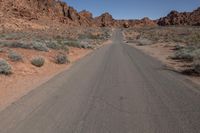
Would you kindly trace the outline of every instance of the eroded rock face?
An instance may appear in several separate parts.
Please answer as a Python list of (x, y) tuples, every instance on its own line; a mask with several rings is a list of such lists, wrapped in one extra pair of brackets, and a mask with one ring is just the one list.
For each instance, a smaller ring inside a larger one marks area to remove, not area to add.
[(104, 13), (100, 16), (95, 18), (94, 20), (97, 26), (104, 27), (111, 27), (115, 26), (115, 22), (116, 22), (113, 18), (111, 14), (110, 16), (110, 14), (106, 12), (107, 13)]
[(0, 3), (1, 3), (0, 8), (3, 13), (9, 16), (12, 16), (17, 18), (28, 19), (28, 20), (44, 18), (44, 16), (46, 20), (48, 18), (53, 20), (57, 20), (63, 23), (67, 23), (69, 22), (74, 24), (75, 25), (88, 25), (88, 23), (85, 19), (84, 16), (80, 16), (78, 12), (73, 8), (69, 6), (65, 3), (58, 0), (1, 0)]
[(84, 10), (80, 12), (79, 11), (79, 15), (84, 17), (88, 19), (88, 20), (92, 20), (93, 18), (93, 16), (91, 12)]
[(18, 29), (23, 29), (23, 23), (27, 27), (53, 27), (49, 25), (56, 22), (55, 26), (59, 27), (60, 23), (64, 24), (67, 26), (82, 26), (89, 27), (93, 26), (100, 27), (125, 27), (125, 28), (141, 26), (156, 26), (157, 24), (162, 26), (169, 25), (200, 25), (200, 7), (192, 12), (186, 12), (180, 13), (176, 11), (171, 12), (165, 17), (161, 18), (158, 20), (152, 20), (146, 17), (140, 20), (117, 20), (113, 18), (110, 14), (106, 12), (98, 17), (93, 18), (93, 14), (85, 10), (78, 13), (73, 7), (68, 6), (66, 3), (59, 0), (0, 0), (0, 27), (10, 27), (14, 26)]
[(131, 27), (146, 26), (157, 26), (157, 23), (154, 21), (146, 17), (140, 20), (133, 20), (135, 19), (131, 20), (117, 20), (117, 26), (120, 27), (128, 28)]
[(116, 20), (108, 13), (107, 12), (98, 17), (94, 18), (93, 17), (92, 13), (89, 12), (85, 10), (78, 13), (74, 8), (69, 6), (65, 3), (60, 1), (61, 0), (0, 0), (0, 11), (1, 15), (0, 17), (6, 18), (10, 17), (20, 19), (31, 21), (32, 20), (42, 20), (40, 21), (46, 22), (46, 20), (53, 20), (72, 26), (87, 26), (108, 27), (132, 27), (138, 24), (141, 25), (145, 25), (145, 24), (149, 25), (152, 21), (146, 18), (147, 19), (141, 20)]
[(200, 8), (197, 8), (199, 9), (192, 11), (194, 12), (182, 12), (180, 13), (176, 11), (172, 11), (165, 17), (159, 19), (158, 21), (158, 25), (164, 26), (171, 25), (197, 25), (195, 26), (200, 25)]
[(66, 24), (77, 26), (87, 26), (110, 27), (126, 27), (124, 28), (139, 26), (155, 26), (156, 24), (164, 26), (167, 25), (200, 25), (200, 8), (197, 9), (192, 12), (186, 12), (180, 13), (176, 11), (174, 11), (170, 12), (167, 16), (159, 19), (160, 20), (155, 21), (151, 20), (148, 18), (144, 18), (140, 20), (115, 20), (109, 13), (105, 13), (98, 17), (94, 18), (93, 19), (92, 13), (89, 12), (84, 10), (78, 13), (74, 8), (69, 6), (65, 3), (58, 0), (0, 0), (0, 13), (1, 21), (5, 18), (13, 17), (14, 18), (19, 18), (29, 20), (47, 20), (45, 19), (55, 20), (60, 22)]

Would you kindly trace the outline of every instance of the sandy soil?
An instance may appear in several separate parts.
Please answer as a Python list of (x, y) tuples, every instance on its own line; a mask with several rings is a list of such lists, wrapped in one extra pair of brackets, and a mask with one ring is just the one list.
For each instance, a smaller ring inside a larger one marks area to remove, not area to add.
[[(13, 72), (14, 73), (8, 76), (0, 75), (0, 110), (4, 109), (6, 107), (33, 89), (40, 85), (54, 76), (59, 73), (69, 68), (73, 63), (81, 58), (91, 52), (91, 50), (75, 48), (70, 48), (69, 57), (71, 64), (58, 65), (53, 62), (53, 59), (58, 52), (53, 50), (49, 52), (41, 52), (33, 50), (28, 50), (17, 48), (12, 50), (16, 51), (24, 56), (23, 57), (23, 61), (21, 62), (12, 62), (8, 59), (7, 54), (7, 52), (0, 53), (0, 58), (3, 58), (7, 60), (12, 66)], [(30, 60), (36, 56), (41, 56), (45, 58), (45, 64), (43, 67), (39, 68), (35, 67), (36, 66), (31, 65)]]
[[(187, 63), (181, 62), (176, 61), (169, 58), (169, 57), (173, 55), (173, 51), (172, 49), (174, 45), (175, 47), (175, 44), (171, 43), (159, 43), (151, 45), (141, 46), (137, 46), (137, 45), (132, 43), (128, 44), (136, 48), (141, 50), (145, 53), (157, 59), (167, 66), (170, 69), (174, 69), (172, 70), (179, 71), (184, 67), (181, 66), (187, 65)], [(186, 78), (187, 78), (193, 82), (200, 85), (200, 77), (194, 76), (186, 76)]]

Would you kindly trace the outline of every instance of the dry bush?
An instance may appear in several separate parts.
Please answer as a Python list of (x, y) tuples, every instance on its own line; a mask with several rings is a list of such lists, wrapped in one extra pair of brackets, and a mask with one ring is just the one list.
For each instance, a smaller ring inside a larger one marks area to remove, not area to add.
[(22, 55), (14, 51), (9, 51), (8, 56), (12, 61), (22, 61), (23, 59)]
[(55, 63), (60, 64), (70, 63), (69, 59), (68, 58), (65, 54), (58, 54), (55, 58)]
[(42, 57), (36, 57), (31, 60), (31, 64), (37, 67), (42, 67), (44, 65), (45, 61), (46, 60)]
[(6, 75), (11, 74), (12, 67), (11, 66), (6, 60), (2, 59), (0, 59), (0, 74), (5, 74)]

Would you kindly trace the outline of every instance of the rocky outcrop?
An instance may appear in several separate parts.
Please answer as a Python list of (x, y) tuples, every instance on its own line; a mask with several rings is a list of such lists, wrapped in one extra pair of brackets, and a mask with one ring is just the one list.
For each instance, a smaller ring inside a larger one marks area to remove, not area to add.
[(131, 27), (144, 26), (155, 26), (158, 24), (156, 22), (152, 20), (147, 17), (144, 18), (140, 20), (118, 20), (118, 24), (119, 22), (118, 26), (119, 25), (122, 27), (127, 28)]
[(164, 26), (171, 25), (187, 25), (200, 26), (200, 8), (197, 9), (192, 12), (183, 12), (179, 13), (178, 11), (172, 11), (165, 17), (159, 19), (158, 21), (158, 25)]
[(80, 12), (79, 11), (79, 15), (80, 15), (88, 19), (89, 20), (93, 20), (93, 16), (91, 12), (84, 10)]
[(12, 17), (26, 19), (30, 20), (37, 19), (35, 20), (42, 19), (46, 19), (57, 20), (63, 23), (72, 23), (75, 25), (84, 25), (89, 26), (90, 23), (89, 23), (85, 17), (80, 15), (75, 9), (69, 6), (65, 3), (58, 0), (1, 0), (0, 3), (0, 10), (7, 16), (3, 16), (5, 17), (9, 16)]
[(100, 16), (95, 18), (94, 21), (95, 19), (95, 23), (97, 26), (104, 27), (122, 27), (126, 28), (138, 26), (155, 26), (158, 24), (155, 21), (151, 20), (150, 19), (146, 17), (140, 20), (119, 20), (113, 19), (112, 15), (109, 14), (109, 13), (105, 13)]
[(40, 27), (40, 22), (44, 22), (42, 24), (48, 27), (48, 23), (60, 23), (64, 24), (68, 26), (86, 26), (109, 27), (122, 27), (129, 28), (127, 27), (146, 26), (156, 26), (157, 24), (162, 26), (171, 25), (200, 25), (200, 7), (192, 12), (186, 12), (180, 13), (176, 11), (171, 11), (167, 16), (154, 21), (146, 17), (140, 20), (117, 20), (112, 17), (109, 13), (105, 13), (97, 17), (93, 18), (93, 14), (85, 10), (78, 13), (73, 7), (68, 6), (66, 3), (59, 0), (0, 0), (0, 25), (9, 27), (13, 25), (15, 26), (19, 26), (22, 24), (17, 22), (25, 22), (28, 28), (29, 23), (36, 22), (36, 27)]
[(116, 24), (116, 20), (113, 19), (112, 15), (110, 15), (107, 11), (105, 14), (104, 12), (101, 16), (94, 18), (94, 20), (96, 25), (102, 27), (112, 27), (116, 25), (115, 22)]

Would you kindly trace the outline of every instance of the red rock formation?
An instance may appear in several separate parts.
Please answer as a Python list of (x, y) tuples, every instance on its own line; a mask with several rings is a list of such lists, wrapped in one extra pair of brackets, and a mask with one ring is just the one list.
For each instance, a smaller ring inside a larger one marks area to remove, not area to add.
[(79, 11), (79, 15), (80, 15), (88, 19), (88, 20), (92, 20), (93, 18), (93, 16), (91, 12), (84, 10), (80, 12)]
[(58, 20), (63, 23), (67, 23), (70, 22), (76, 25), (85, 25), (89, 26), (90, 23), (88, 21), (85, 17), (80, 15), (75, 9), (69, 6), (65, 3), (57, 0), (1, 0), (0, 10), (3, 11), (4, 14), (18, 18), (26, 19), (30, 20), (35, 19), (41, 19), (45, 17), (45, 19), (48, 18), (54, 20)]
[(115, 21), (112, 16), (113, 15), (110, 15), (107, 11), (105, 14), (104, 12), (101, 16), (94, 18), (94, 20), (96, 25), (102, 27), (110, 27), (115, 26)]
[(197, 8), (199, 9), (192, 11), (194, 12), (184, 12), (180, 13), (176, 11), (172, 11), (165, 17), (159, 19), (158, 21), (158, 25), (164, 26), (169, 25), (200, 25), (200, 8)]

